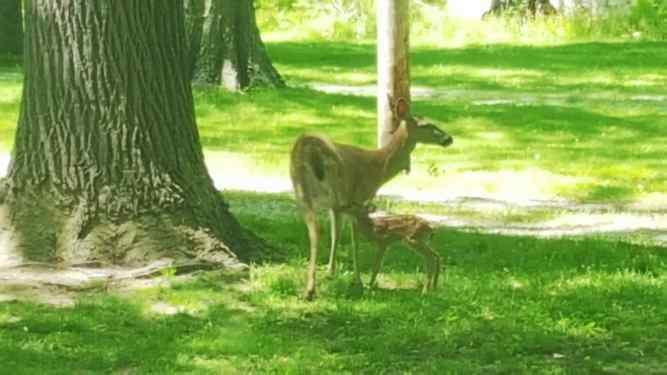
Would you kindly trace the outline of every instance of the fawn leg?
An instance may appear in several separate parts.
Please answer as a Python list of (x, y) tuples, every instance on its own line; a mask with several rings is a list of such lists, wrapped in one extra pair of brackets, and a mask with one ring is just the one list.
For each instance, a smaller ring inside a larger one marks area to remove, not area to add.
[(377, 252), (374, 261), (371, 275), (370, 280), (370, 285), (373, 289), (375, 287), (376, 279), (382, 264), (383, 259), (386, 251), (386, 245), (378, 242), (377, 248)]
[(316, 269), (319, 234), (318, 224), (316, 218), (315, 211), (311, 209), (312, 210), (306, 210), (304, 214), (304, 220), (307, 226), (310, 246), (310, 257), (308, 266), (306, 286), (304, 293), (304, 298), (307, 300), (311, 300), (315, 297), (316, 279)]
[(331, 208), (330, 212), (331, 236), (331, 244), (329, 261), (328, 266), (328, 271), (330, 275), (334, 275), (336, 271), (336, 254), (338, 242), (341, 233), (341, 216), (339, 212)]
[(437, 281), (439, 270), (439, 257), (429, 246), (416, 240), (411, 240), (407, 242), (411, 249), (422, 256), (424, 261), (424, 266), (425, 278), (422, 290), (422, 294), (426, 294), (435, 288)]

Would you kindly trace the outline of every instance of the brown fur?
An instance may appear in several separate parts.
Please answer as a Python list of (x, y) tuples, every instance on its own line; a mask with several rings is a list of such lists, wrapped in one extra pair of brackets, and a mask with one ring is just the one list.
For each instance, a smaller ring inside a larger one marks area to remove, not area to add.
[(369, 216), (368, 208), (360, 207), (355, 212), (359, 230), (367, 239), (376, 244), (377, 252), (373, 265), (370, 281), (371, 286), (375, 285), (376, 278), (380, 270), (387, 247), (396, 242), (402, 242), (416, 253), (423, 257), (425, 277), (422, 293), (426, 294), (437, 287), (440, 269), (440, 257), (429, 245), (434, 231), (427, 221), (413, 215), (395, 215), (373, 218)]

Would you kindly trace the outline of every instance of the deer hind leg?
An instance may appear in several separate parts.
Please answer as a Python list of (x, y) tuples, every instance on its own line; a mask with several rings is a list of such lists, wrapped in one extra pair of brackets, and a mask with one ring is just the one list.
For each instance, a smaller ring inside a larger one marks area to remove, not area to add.
[(379, 273), (385, 253), (387, 248), (385, 244), (381, 243), (377, 243), (377, 252), (373, 262), (372, 271), (369, 284), (372, 289), (376, 286), (376, 278)]
[(363, 287), (363, 285), (360, 274), (358, 254), (358, 240), (359, 242), (358, 234), (359, 232), (357, 220), (353, 220), (351, 233), (352, 243), (352, 253), (354, 272), (354, 282), (355, 284)]
[(317, 258), (319, 234), (319, 230), (315, 212), (313, 209), (307, 209), (304, 213), (304, 220), (308, 231), (310, 250), (310, 255), (307, 273), (306, 288), (304, 292), (304, 298), (307, 300), (311, 300), (315, 297), (316, 281), (316, 274)]
[(407, 242), (411, 249), (420, 254), (424, 260), (424, 266), (425, 278), (422, 293), (426, 294), (431, 291), (436, 289), (438, 281), (440, 269), (440, 257), (432, 248), (424, 243), (414, 240)]
[(328, 266), (328, 271), (330, 275), (334, 275), (336, 271), (336, 256), (337, 246), (340, 238), (341, 232), (341, 215), (338, 211), (331, 209), (330, 212), (331, 238), (331, 244), (329, 261)]
[(441, 270), (441, 261), (440, 257), (432, 248), (427, 245), (425, 245), (427, 249), (429, 249), (431, 256), (431, 263), (432, 267), (431, 272), (431, 290), (436, 290), (438, 286), (439, 275)]

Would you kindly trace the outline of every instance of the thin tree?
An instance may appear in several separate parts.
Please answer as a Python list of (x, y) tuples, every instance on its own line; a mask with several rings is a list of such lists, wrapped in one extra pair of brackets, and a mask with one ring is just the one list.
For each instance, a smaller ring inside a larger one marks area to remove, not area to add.
[(9, 174), (0, 184), (0, 232), (24, 261), (77, 263), (94, 261), (107, 263), (138, 264), (164, 257), (238, 264), (234, 253), (242, 257), (260, 249), (260, 241), (241, 228), (214, 187), (205, 165), (195, 121), (188, 69), (182, 0), (32, 0), (27, 13), (26, 49), (24, 90)]
[(260, 32), (256, 22), (254, 0), (186, 0), (186, 21), (189, 30), (193, 80), (200, 83), (219, 84), (232, 91), (258, 86), (281, 87), (285, 84), (273, 65), (260, 36)]
[(409, 0), (377, 0), (377, 63), (378, 85), (377, 91), (378, 137), (378, 146), (381, 147), (389, 143), (398, 124), (390, 104), (390, 97), (409, 103), (410, 99), (409, 45)]
[(22, 53), (23, 39), (23, 24), (21, 6), (21, 0), (2, 0), (0, 3), (0, 54), (20, 55)]

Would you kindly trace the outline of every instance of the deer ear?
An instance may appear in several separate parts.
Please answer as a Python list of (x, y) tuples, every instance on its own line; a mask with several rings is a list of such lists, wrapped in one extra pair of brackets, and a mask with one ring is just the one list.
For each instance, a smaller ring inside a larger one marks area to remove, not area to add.
[(405, 98), (399, 98), (395, 103), (395, 107), (394, 112), (396, 116), (400, 119), (404, 118), (409, 112), (409, 104)]
[(394, 99), (390, 94), (387, 94), (388, 103), (391, 110), (393, 114), (396, 118), (401, 119), (405, 117), (409, 112), (409, 104), (405, 98), (399, 97), (398, 99)]

